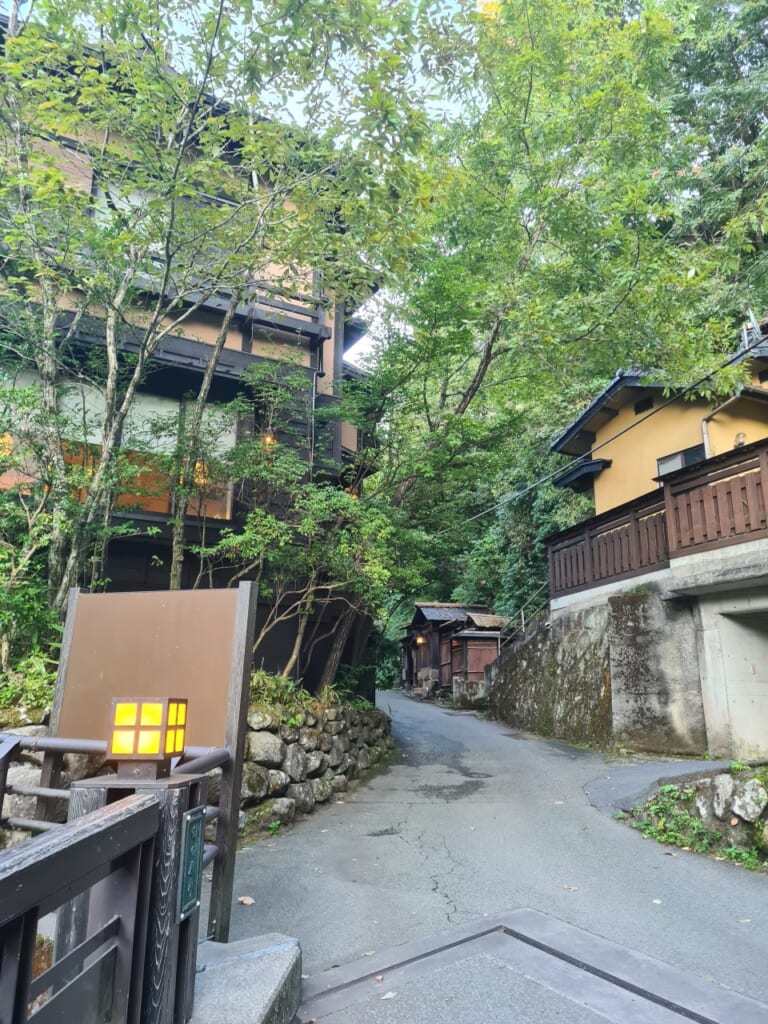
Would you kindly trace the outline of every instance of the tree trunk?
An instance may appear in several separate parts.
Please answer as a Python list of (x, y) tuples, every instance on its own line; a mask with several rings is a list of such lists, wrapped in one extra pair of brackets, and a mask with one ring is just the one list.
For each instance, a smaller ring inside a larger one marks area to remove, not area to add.
[(333, 639), (330, 650), (321, 675), (318, 692), (321, 692), (324, 688), (332, 686), (335, 680), (344, 650), (351, 632), (357, 613), (356, 609), (352, 607), (347, 607), (342, 614), (333, 633)]
[(184, 549), (184, 521), (189, 507), (194, 479), (195, 467), (200, 455), (200, 431), (214, 374), (227, 338), (228, 332), (241, 298), (239, 291), (233, 290), (202, 380), (193, 406), (183, 427), (179, 440), (183, 451), (175, 493), (169, 590), (181, 589)]

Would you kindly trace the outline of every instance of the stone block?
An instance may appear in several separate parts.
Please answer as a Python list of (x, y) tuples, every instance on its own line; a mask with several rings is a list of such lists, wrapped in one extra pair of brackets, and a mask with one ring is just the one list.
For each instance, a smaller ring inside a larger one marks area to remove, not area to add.
[(241, 802), (243, 806), (251, 806), (260, 801), (269, 794), (270, 770), (264, 766), (251, 762), (244, 762), (241, 787)]
[(315, 798), (313, 786), (311, 782), (300, 782), (289, 785), (286, 791), (286, 796), (295, 802), (295, 811), (302, 814), (309, 814), (314, 810), (315, 802)]
[(371, 764), (376, 764), (381, 760), (382, 754), (382, 750), (380, 746), (376, 745), (373, 745), (368, 748), (368, 752)]
[(288, 744), (297, 742), (299, 738), (299, 730), (298, 726), (290, 725), (281, 725), (279, 729), (279, 734), (281, 739)]
[(746, 821), (753, 822), (758, 820), (768, 805), (768, 792), (763, 784), (755, 777), (745, 782), (737, 784), (736, 791), (731, 804), (733, 812)]
[(735, 790), (735, 782), (732, 776), (728, 774), (721, 774), (716, 776), (712, 781), (712, 790), (713, 810), (718, 819), (725, 820), (730, 814), (731, 801)]
[(266, 706), (253, 704), (248, 708), (247, 719), (248, 727), (254, 731), (276, 731), (279, 727), (279, 719), (274, 710)]
[(316, 803), (322, 803), (329, 800), (334, 791), (332, 783), (322, 778), (317, 778), (310, 780)]
[(333, 737), (330, 749), (328, 752), (328, 762), (330, 767), (335, 767), (339, 766), (344, 756), (344, 752), (339, 742), (337, 737)]
[(341, 733), (344, 729), (344, 722), (340, 720), (330, 720), (325, 727), (325, 732), (331, 736), (335, 736)]
[(335, 775), (330, 781), (331, 788), (334, 793), (342, 793), (348, 791), (348, 780), (344, 774)]
[(280, 768), (286, 753), (286, 746), (279, 737), (268, 731), (250, 732), (246, 738), (246, 760), (253, 761), (266, 766)]
[(357, 764), (360, 770), (367, 770), (371, 764), (371, 757), (368, 748), (362, 748), (357, 755)]
[(300, 730), (298, 738), (299, 743), (306, 752), (315, 751), (319, 748), (320, 734), (318, 730), (310, 727), (305, 727)]
[(269, 786), (268, 793), (270, 797), (284, 794), (285, 791), (290, 782), (290, 778), (286, 773), (281, 770), (275, 769), (269, 769)]
[(303, 782), (306, 778), (307, 773), (306, 762), (306, 753), (298, 743), (292, 743), (287, 746), (282, 764), (282, 770), (287, 773), (292, 781), (296, 783)]
[(328, 759), (327, 755), (319, 751), (310, 751), (306, 756), (306, 774), (308, 778), (314, 778), (322, 775), (328, 767)]

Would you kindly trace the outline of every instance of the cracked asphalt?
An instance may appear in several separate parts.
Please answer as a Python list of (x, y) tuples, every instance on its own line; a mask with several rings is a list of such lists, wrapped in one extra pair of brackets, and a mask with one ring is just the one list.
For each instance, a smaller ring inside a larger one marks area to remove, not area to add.
[[(289, 831), (240, 852), (237, 862), (231, 939), (277, 931), (300, 939), (306, 976), (456, 925), (522, 907), (533, 908), (763, 1001), (768, 1000), (766, 877), (731, 864), (664, 847), (641, 836), (591, 804), (587, 793), (600, 788), (625, 796), (644, 790), (653, 771), (647, 762), (624, 764), (562, 743), (537, 740), (501, 724), (414, 701), (397, 693), (382, 693), (377, 703), (391, 714), (397, 748), (391, 765)], [(675, 762), (660, 762), (658, 777), (671, 775)], [(253, 906), (236, 903), (240, 895), (254, 898)]]

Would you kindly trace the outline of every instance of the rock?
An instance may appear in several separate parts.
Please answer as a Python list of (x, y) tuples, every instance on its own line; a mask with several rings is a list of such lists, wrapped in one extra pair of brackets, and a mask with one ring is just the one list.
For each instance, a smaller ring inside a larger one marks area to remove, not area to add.
[(343, 721), (330, 720), (325, 727), (325, 732), (331, 736), (335, 736), (341, 733), (344, 728), (344, 724)]
[(337, 767), (341, 762), (344, 756), (344, 752), (337, 738), (334, 735), (328, 755), (328, 762), (330, 767)]
[(305, 751), (314, 751), (318, 749), (320, 739), (320, 735), (319, 731), (313, 728), (306, 727), (299, 730), (298, 742)]
[(329, 800), (334, 791), (332, 783), (322, 778), (317, 778), (310, 780), (316, 803), (322, 803)]
[[(2, 806), (2, 816), (7, 817), (16, 817), (32, 819), (35, 817), (37, 798), (33, 797), (6, 793)], [(36, 766), (13, 763), (8, 767), (7, 780), (7, 785), (32, 786), (40, 786), (40, 771)]]
[(361, 770), (365, 770), (369, 768), (371, 764), (371, 760), (369, 750), (364, 747), (359, 752), (357, 756), (357, 765)]
[(730, 815), (730, 802), (735, 789), (735, 782), (732, 776), (727, 774), (719, 774), (712, 781), (712, 789), (713, 809), (715, 814), (721, 821)]
[(290, 782), (289, 776), (281, 770), (273, 769), (269, 769), (269, 782), (268, 795), (272, 797), (284, 794), (286, 789)]
[(216, 769), (207, 774), (207, 791), (206, 800), (208, 804), (218, 806), (219, 802), (221, 777), (221, 769)]
[[(6, 792), (2, 807), (2, 816), (32, 819), (36, 819), (37, 797), (20, 794), (14, 794)], [(25, 787), (32, 786), (38, 787), (41, 783), (39, 766), (21, 763), (14, 763), (9, 766), (6, 779), (7, 785), (12, 785)], [(66, 798), (46, 801), (52, 816), (51, 820), (61, 823), (67, 821), (68, 805)], [(69, 781), (65, 773), (62, 777), (62, 788), (66, 787)]]
[(759, 822), (755, 830), (754, 836), (756, 845), (765, 852), (768, 852), (768, 821)]
[(349, 738), (346, 733), (341, 733), (343, 734), (339, 734), (337, 738), (343, 752), (348, 753), (351, 747), (351, 743)]
[(248, 825), (261, 831), (268, 832), (276, 822), (283, 826), (293, 824), (295, 817), (296, 808), (295, 801), (286, 796), (266, 801), (253, 810), (248, 812), (246, 818)]
[(697, 781), (695, 787), (695, 805), (699, 816), (705, 824), (709, 824), (714, 818), (714, 813), (712, 805), (712, 781), (709, 777)]
[(295, 802), (295, 808), (298, 813), (307, 814), (311, 813), (314, 809), (315, 803), (315, 798), (313, 786), (311, 782), (299, 782), (288, 786), (286, 793), (287, 797)]
[(241, 801), (244, 807), (250, 806), (261, 801), (269, 792), (270, 770), (260, 765), (250, 762), (244, 762), (243, 767), (241, 790)]
[(305, 726), (311, 728), (315, 728), (318, 724), (318, 717), (310, 711), (305, 711), (304, 715), (305, 719)]
[[(271, 801), (271, 811), (274, 818), (284, 824), (292, 824), (295, 818), (295, 813), (296, 807), (293, 799), (286, 797), (281, 797)], [(267, 807), (266, 804), (261, 806)]]
[(335, 722), (341, 718), (341, 711), (339, 708), (331, 707), (325, 709), (325, 717), (327, 722)]
[(306, 762), (306, 754), (302, 748), (298, 743), (291, 743), (286, 749), (282, 765), (282, 770), (288, 774), (292, 781), (296, 783), (303, 782), (306, 778), (307, 773)]
[(286, 743), (288, 744), (297, 742), (299, 738), (299, 729), (297, 726), (281, 725), (279, 731), (280, 738)]
[(348, 781), (345, 775), (335, 775), (330, 781), (331, 788), (334, 793), (339, 793), (346, 792), (348, 788)]
[(250, 732), (246, 738), (246, 759), (270, 767), (281, 767), (286, 751), (285, 744), (275, 735), (267, 731)]
[(88, 755), (69, 753), (63, 756), (63, 766), (72, 781), (78, 781), (82, 779), (96, 777), (104, 767), (104, 756), (97, 754)]
[(757, 778), (753, 778), (737, 786), (736, 792), (731, 805), (734, 813), (749, 822), (756, 822), (768, 805), (768, 792), (763, 784)]
[(382, 754), (382, 748), (376, 745), (368, 747), (368, 752), (371, 764), (376, 764), (381, 760)]
[(4, 828), (0, 830), (0, 850), (9, 849), (31, 838), (33, 834), (24, 830)]
[(322, 752), (329, 753), (331, 750), (333, 743), (333, 739), (329, 734), (324, 733), (320, 735), (319, 744), (319, 748)]
[(306, 774), (308, 778), (314, 778), (323, 774), (328, 767), (328, 759), (327, 755), (319, 751), (310, 751), (306, 757)]
[(248, 710), (247, 717), (248, 727), (254, 731), (276, 731), (279, 727), (279, 720), (277, 715), (272, 708), (262, 705), (251, 705)]

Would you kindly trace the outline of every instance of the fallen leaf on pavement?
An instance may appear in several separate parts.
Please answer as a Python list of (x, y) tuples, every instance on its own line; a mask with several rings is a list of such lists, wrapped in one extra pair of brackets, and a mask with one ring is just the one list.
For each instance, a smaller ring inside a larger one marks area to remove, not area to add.
[(572, 892), (578, 891), (577, 887), (566, 885), (565, 884), (563, 888), (567, 891)]
[(378, 975), (375, 977), (375, 981), (380, 983), (381, 982), (383, 981), (383, 975)]
[(237, 898), (237, 902), (245, 906), (250, 906), (255, 904), (255, 899), (249, 896), (241, 896)]
[(396, 997), (396, 993), (392, 991), (385, 993), (382, 997), (381, 996), (382, 1000), (387, 999), (393, 999)]

